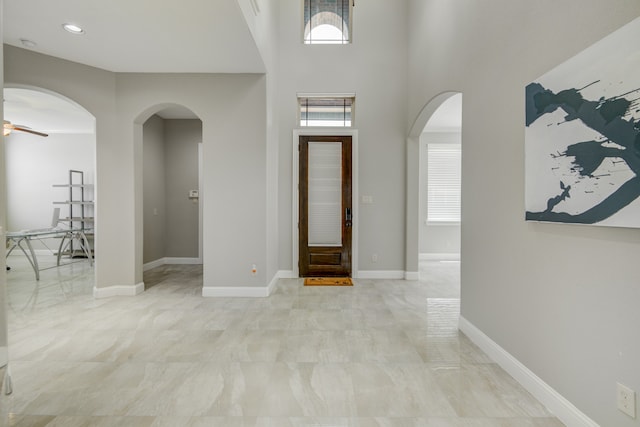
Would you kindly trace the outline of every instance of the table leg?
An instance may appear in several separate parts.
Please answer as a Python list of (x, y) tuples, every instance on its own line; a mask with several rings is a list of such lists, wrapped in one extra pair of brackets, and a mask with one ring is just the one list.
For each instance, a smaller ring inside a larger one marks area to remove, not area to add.
[(64, 247), (65, 240), (68, 236), (68, 233), (65, 233), (62, 237), (60, 243), (57, 255), (57, 265), (60, 266), (60, 262), (62, 253), (64, 249), (63, 245)]
[(85, 233), (84, 232), (80, 232), (80, 238), (81, 236), (83, 242), (82, 245), (84, 251), (89, 261), (91, 267), (93, 264), (93, 258), (91, 252), (91, 251), (88, 240)]
[[(22, 252), (23, 252), (30, 263), (35, 272), (36, 280), (39, 280), (39, 268), (36, 256), (32, 246), (28, 238), (21, 238), (14, 242), (14, 247), (10, 249), (13, 250), (15, 246), (19, 247)], [(21, 243), (22, 241), (26, 241), (28, 249), (29, 249), (29, 253), (25, 250)]]
[(32, 265), (34, 269), (36, 277), (36, 281), (40, 279), (39, 274), (39, 266), (38, 264), (36, 255), (29, 238), (25, 239), (32, 258)]

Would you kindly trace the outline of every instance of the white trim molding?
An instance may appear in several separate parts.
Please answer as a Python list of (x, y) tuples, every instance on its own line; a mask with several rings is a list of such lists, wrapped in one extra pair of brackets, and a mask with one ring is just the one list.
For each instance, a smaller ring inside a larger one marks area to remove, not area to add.
[(357, 278), (360, 279), (386, 279), (401, 280), (405, 278), (405, 271), (394, 271), (372, 270), (362, 270), (358, 271)]
[(277, 285), (278, 281), (280, 278), (280, 272), (276, 272), (276, 273), (270, 282), (267, 287), (267, 297), (271, 295)]
[(217, 287), (211, 286), (202, 288), (202, 297), (243, 297), (260, 298), (269, 297), (277, 285), (279, 279), (282, 278), (283, 271), (278, 271), (266, 287)]
[(294, 274), (292, 270), (281, 270), (276, 274), (278, 274), (278, 278), (285, 279), (293, 279), (298, 278), (298, 276)]
[(143, 265), (143, 271), (147, 271), (154, 268), (164, 265), (195, 265), (202, 264), (202, 260), (200, 258), (180, 257), (165, 257), (150, 262)]
[(508, 373), (561, 421), (569, 427), (599, 427), (599, 425), (591, 419), (514, 357), (462, 316), (459, 318), (459, 329), (474, 343), (479, 347), (494, 361)]
[(6, 346), (1, 346), (0, 349), (0, 368), (3, 367), (8, 364), (8, 347)]
[(202, 264), (202, 260), (200, 258), (182, 257), (168, 257), (164, 258), (165, 262), (164, 263), (166, 264), (181, 265), (195, 265)]
[(164, 260), (166, 259), (162, 258), (161, 259), (155, 260), (150, 262), (143, 265), (143, 271), (147, 271), (154, 268), (159, 267), (165, 264)]
[(145, 291), (144, 282), (141, 282), (133, 286), (122, 285), (120, 286), (96, 287), (93, 288), (93, 295), (95, 299), (103, 298), (107, 298), (117, 296), (136, 296)]
[(422, 261), (460, 261), (460, 253), (420, 253), (418, 258)]
[(420, 273), (417, 271), (405, 271), (404, 274), (404, 280), (411, 281), (416, 281), (420, 280)]

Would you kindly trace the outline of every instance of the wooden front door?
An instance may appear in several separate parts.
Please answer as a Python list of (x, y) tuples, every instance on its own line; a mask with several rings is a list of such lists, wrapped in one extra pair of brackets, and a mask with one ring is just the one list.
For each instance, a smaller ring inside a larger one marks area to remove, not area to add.
[(299, 136), (299, 272), (301, 277), (338, 276), (346, 277), (351, 276), (351, 256), (353, 212), (352, 207), (352, 136)]

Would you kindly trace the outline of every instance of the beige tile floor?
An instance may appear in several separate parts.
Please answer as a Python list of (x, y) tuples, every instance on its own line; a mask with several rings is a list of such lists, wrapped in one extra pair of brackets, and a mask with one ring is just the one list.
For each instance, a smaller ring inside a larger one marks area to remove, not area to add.
[(201, 298), (201, 268), (197, 266), (163, 266), (145, 273), (146, 290), (142, 295), (95, 300), (92, 296), (93, 270), (84, 262), (44, 271), (40, 284), (20, 257), (9, 257), (12, 270), (8, 273), (10, 361), (14, 393), (0, 398), (1, 421), (8, 426), (152, 426), (156, 427), (237, 426), (272, 427), (303, 426), (412, 427), (556, 427), (564, 425), (457, 330), (459, 299), (458, 263), (424, 262), (421, 281), (381, 280), (355, 280), (355, 287), (304, 287), (299, 279), (280, 280), (273, 295), (268, 298)]

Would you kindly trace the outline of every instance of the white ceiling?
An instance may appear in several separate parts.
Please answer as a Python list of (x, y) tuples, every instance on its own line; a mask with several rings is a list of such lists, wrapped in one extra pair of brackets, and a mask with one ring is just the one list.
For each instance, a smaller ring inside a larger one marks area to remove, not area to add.
[[(115, 72), (151, 72), (210, 73), (264, 72), (264, 66), (237, 0), (183, 0), (179, 1), (131, 0), (90, 1), (86, 0), (5, 0), (4, 5), (4, 43), (27, 49), (20, 39), (26, 39), (36, 43), (30, 50)], [(79, 116), (87, 113), (75, 106), (53, 96), (40, 92), (13, 89), (5, 94), (5, 119), (46, 132), (86, 132), (88, 123)], [(445, 101), (428, 122), (425, 131), (451, 131), (461, 128), (461, 95), (456, 95)], [(196, 117), (189, 110), (177, 107), (158, 113), (163, 119)], [(80, 36), (69, 34), (61, 26), (65, 23), (74, 23), (84, 28), (86, 33)]]
[[(261, 57), (236, 0), (184, 0), (178, 1), (126, 0), (95, 1), (79, 0), (6, 0), (4, 4), (3, 38), (7, 44), (114, 72), (246, 73), (265, 72)], [(9, 88), (4, 91), (5, 120), (48, 133), (83, 133), (94, 132), (93, 118), (83, 109), (56, 96), (33, 90)], [(185, 108), (174, 106), (157, 113), (165, 119), (195, 118), (194, 114)], [(73, 23), (85, 29), (85, 35), (72, 35), (62, 28), (63, 23)], [(22, 39), (34, 42), (36, 46), (26, 47)]]
[[(264, 72), (264, 65), (241, 10), (237, 0), (191, 0), (169, 1), (145, 0), (115, 0), (101, 1), (79, 0), (5, 0), (4, 5), (4, 43), (25, 48), (20, 39), (27, 39), (37, 44), (30, 50), (115, 72), (152, 72), (211, 73)], [(68, 33), (61, 26), (65, 23), (73, 23), (82, 27), (86, 33), (79, 36)]]
[(425, 126), (424, 132), (447, 132), (460, 131), (462, 126), (462, 93), (459, 93), (452, 96), (442, 103), (440, 107), (435, 111)]
[(81, 107), (70, 101), (48, 93), (24, 88), (4, 88), (4, 117), (14, 124), (28, 127), (35, 130), (47, 133), (75, 133), (90, 134), (95, 132), (95, 118)]

